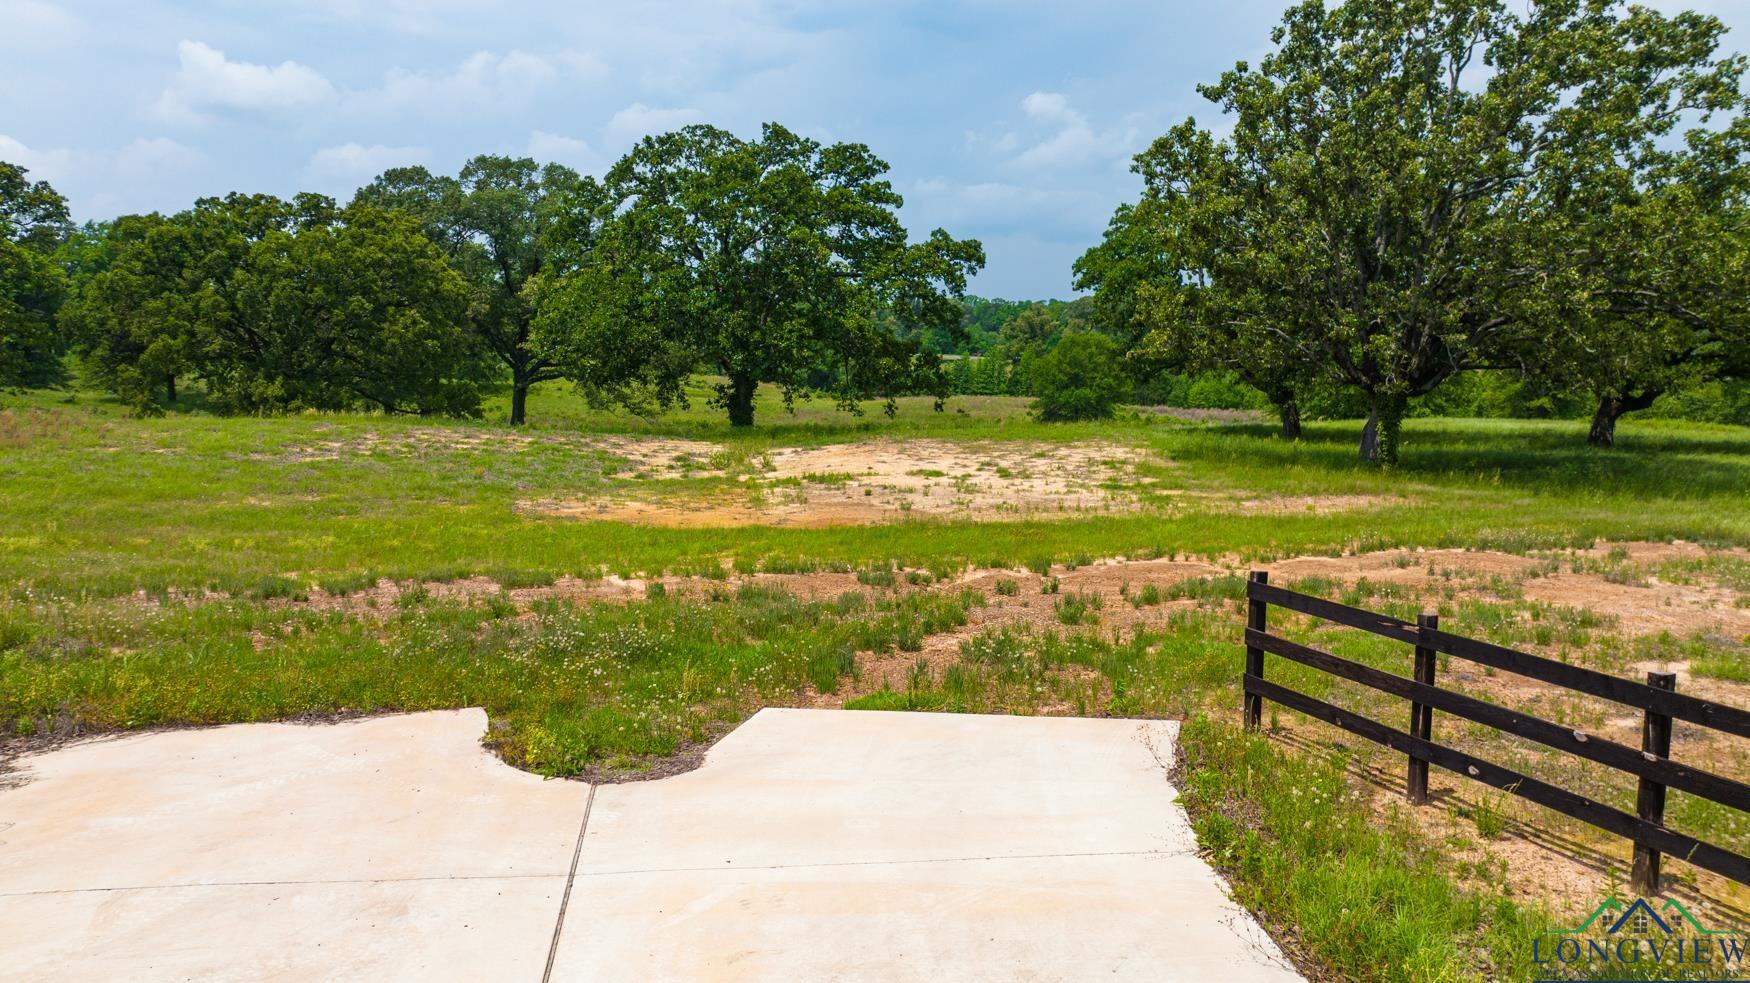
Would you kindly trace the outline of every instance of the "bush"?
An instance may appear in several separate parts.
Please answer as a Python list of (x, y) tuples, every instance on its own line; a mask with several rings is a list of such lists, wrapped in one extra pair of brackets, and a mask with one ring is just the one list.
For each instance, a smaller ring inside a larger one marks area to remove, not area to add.
[(1051, 350), (1028, 365), (1028, 374), (1036, 399), (1031, 409), (1041, 421), (1098, 420), (1111, 418), (1119, 402), (1131, 389), (1117, 346), (1110, 338), (1094, 333), (1065, 334)]

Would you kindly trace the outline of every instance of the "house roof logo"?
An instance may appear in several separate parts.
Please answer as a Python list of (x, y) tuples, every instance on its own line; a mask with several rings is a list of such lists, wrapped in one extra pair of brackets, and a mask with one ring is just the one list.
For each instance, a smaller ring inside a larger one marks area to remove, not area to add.
[(1550, 931), (1532, 941), (1533, 962), (1542, 967), (1590, 973), (1680, 969), (1687, 973), (1743, 972), (1747, 938), (1737, 930), (1707, 928), (1677, 899), (1666, 899), (1655, 908), (1651, 901), (1640, 897), (1628, 902), (1610, 896), (1599, 903), (1578, 927)]
[(1603, 900), (1577, 928), (1556, 930), (1550, 934), (1569, 935), (1585, 934), (1601, 927), (1603, 935), (1618, 935), (1626, 926), (1636, 935), (1647, 935), (1655, 928), (1668, 935), (1685, 928), (1702, 935), (1734, 935), (1739, 933), (1729, 930), (1707, 929), (1677, 899), (1667, 899), (1656, 913), (1646, 899), (1638, 898), (1627, 905), (1613, 897)]

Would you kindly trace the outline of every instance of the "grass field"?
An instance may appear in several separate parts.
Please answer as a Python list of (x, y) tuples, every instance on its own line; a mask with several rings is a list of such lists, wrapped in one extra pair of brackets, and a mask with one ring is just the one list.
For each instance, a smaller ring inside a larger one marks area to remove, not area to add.
[[(760, 705), (1186, 717), (1183, 784), (1203, 841), (1246, 900), (1301, 954), (1346, 979), (1525, 978), (1526, 936), (1623, 881), (1627, 848), (1555, 816), (1436, 774), (1436, 805), (1401, 806), (1403, 762), (1282, 710), (1260, 738), (1236, 731), (1243, 570), (1266, 566), (1276, 582), (1395, 614), (1438, 608), (1446, 628), (1626, 675), (1676, 666), (1683, 689), (1750, 706), (1750, 429), (1629, 420), (1612, 452), (1585, 448), (1580, 422), (1409, 420), (1401, 467), (1384, 473), (1355, 461), (1356, 422), (1310, 423), (1304, 440), (1285, 443), (1264, 423), (1201, 422), (1139, 412), (1105, 424), (1039, 425), (1016, 399), (903, 400), (896, 419), (804, 401), (791, 416), (767, 393), (752, 433), (735, 433), (704, 405), (652, 421), (595, 411), (559, 386), (536, 392), (527, 429), (488, 422), (321, 415), (238, 420), (189, 411), (135, 420), (94, 394), (27, 393), (0, 412), (0, 723), (9, 752), (102, 730), (479, 705), (491, 715), (489, 741), (509, 762), (549, 775), (615, 779), (671, 772)], [(1460, 665), (1441, 665), (1442, 683), (1633, 742), (1639, 720)], [(1634, 789), (1490, 732), (1442, 721), (1440, 739), (1624, 807)], [(1408, 671), (1404, 647), (1288, 618), (1285, 633), (1380, 667)], [(1743, 852), (1750, 844), (1744, 818), (1673, 792), (1670, 822)], [(1274, 678), (1389, 721), (1407, 710), (1276, 663)], [(1679, 755), (1729, 775), (1750, 775), (1750, 755), (1678, 728)], [(1682, 896), (1730, 913), (1750, 906), (1737, 889), (1673, 863)]]

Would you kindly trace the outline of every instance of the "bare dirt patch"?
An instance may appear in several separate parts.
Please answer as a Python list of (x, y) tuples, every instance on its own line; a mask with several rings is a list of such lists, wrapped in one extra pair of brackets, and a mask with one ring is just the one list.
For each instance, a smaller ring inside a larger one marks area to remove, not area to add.
[(1535, 557), (1498, 552), (1455, 549), (1395, 549), (1338, 557), (1299, 557), (1267, 564), (1272, 580), (1280, 581), (1309, 577), (1323, 577), (1348, 582), (1364, 578), (1374, 581), (1424, 585), (1441, 581), (1449, 571), (1479, 577), (1519, 577), (1538, 567), (1541, 561)]
[(624, 461), (635, 477), (669, 478), (721, 472), (717, 459), (723, 449), (715, 443), (677, 438), (526, 433), (459, 428), (418, 427), (384, 433), (376, 431), (289, 447), (277, 452), (247, 455), (256, 460), (322, 461), (381, 454), (419, 457), (433, 454), (474, 452), (515, 453), (538, 447), (559, 447), (582, 453), (604, 454)]
[(517, 508), (529, 514), (687, 528), (757, 525), (812, 527), (877, 524), (915, 518), (953, 518), (992, 521), (1108, 514), (1138, 508), (1138, 492), (1148, 484), (1134, 469), (1145, 453), (1136, 448), (1102, 442), (1062, 445), (1022, 442), (959, 443), (933, 440), (878, 441), (773, 450), (761, 460), (743, 495), (707, 497), (524, 501)]
[[(1662, 562), (1739, 555), (1742, 551), (1711, 551), (1691, 543), (1607, 543), (1588, 550), (1558, 551), (1526, 556), (1491, 551), (1441, 550), (1393, 550), (1339, 557), (1300, 557), (1267, 564), (1275, 582), (1318, 576), (1350, 584), (1363, 580), (1413, 588), (1431, 598), (1456, 586), (1458, 593), (1477, 593), (1478, 581), (1490, 581), (1503, 589), (1520, 591), (1527, 600), (1609, 615), (1630, 636), (1668, 632), (1674, 635), (1711, 634), (1737, 639), (1750, 635), (1750, 607), (1744, 606), (1741, 593), (1728, 586), (1711, 583), (1674, 583), (1648, 572)], [(1613, 576), (1588, 571), (1583, 564), (1614, 556), (1621, 567)]]
[(1527, 599), (1611, 613), (1630, 634), (1641, 635), (1669, 632), (1675, 635), (1702, 633), (1738, 638), (1750, 637), (1750, 608), (1736, 607), (1736, 592), (1712, 586), (1674, 584), (1651, 580), (1642, 585), (1618, 584), (1596, 574), (1564, 573), (1525, 581), (1524, 590)]

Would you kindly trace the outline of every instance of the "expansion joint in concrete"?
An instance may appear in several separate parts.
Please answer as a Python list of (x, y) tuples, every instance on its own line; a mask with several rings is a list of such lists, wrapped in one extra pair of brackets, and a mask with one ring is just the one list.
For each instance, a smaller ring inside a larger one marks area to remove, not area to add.
[(580, 859), (583, 844), (596, 791), (596, 786), (591, 785), (588, 792), (569, 870), (567, 876), (542, 978), (542, 983), (550, 983), (563, 929), (566, 912)]

